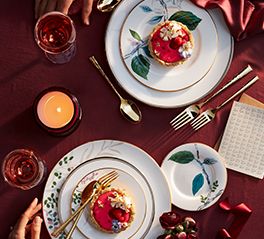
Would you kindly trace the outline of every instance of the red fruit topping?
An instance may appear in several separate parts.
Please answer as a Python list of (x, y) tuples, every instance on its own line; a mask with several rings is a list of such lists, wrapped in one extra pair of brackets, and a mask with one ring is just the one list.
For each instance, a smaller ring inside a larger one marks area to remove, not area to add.
[(183, 38), (184, 40), (189, 41), (189, 36), (187, 34), (183, 36)]
[(170, 43), (170, 47), (173, 49), (178, 49), (183, 43), (183, 39), (181, 37), (177, 37), (173, 39)]
[(174, 40), (177, 45), (180, 46), (184, 43), (182, 43), (183, 41), (184, 40), (180, 37), (176, 37)]
[(115, 208), (111, 210), (110, 213), (111, 216), (121, 222), (125, 222), (129, 220), (129, 213), (127, 213), (123, 210), (119, 208)]

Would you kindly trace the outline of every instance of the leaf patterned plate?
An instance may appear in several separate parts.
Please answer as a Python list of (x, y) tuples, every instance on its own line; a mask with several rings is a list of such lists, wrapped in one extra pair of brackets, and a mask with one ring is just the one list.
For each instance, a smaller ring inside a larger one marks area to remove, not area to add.
[[(158, 91), (146, 86), (134, 78), (126, 66), (123, 60), (120, 49), (120, 35), (124, 22), (132, 9), (142, 2), (142, 0), (123, 0), (113, 12), (106, 31), (105, 46), (107, 59), (111, 69), (119, 84), (131, 95), (137, 99), (149, 105), (162, 108), (172, 108), (185, 106), (197, 101), (212, 91), (221, 81), (225, 75), (230, 65), (233, 54), (233, 39), (225, 23), (225, 21), (220, 10), (216, 9), (210, 9), (208, 12), (213, 20), (218, 34), (218, 47), (215, 61), (210, 70), (205, 76), (204, 78), (192, 86), (180, 91)], [(153, 2), (174, 2), (180, 10), (181, 8), (182, 0), (153, 0)]]
[[(96, 158), (88, 161), (82, 164), (69, 175), (62, 188), (60, 193), (58, 205), (59, 211), (59, 216), (62, 221), (65, 221), (69, 216), (71, 212), (76, 210), (80, 205), (80, 199), (82, 190), (92, 181), (113, 170), (118, 171), (119, 177), (110, 185), (113, 187), (118, 188), (126, 192), (126, 194), (130, 196), (133, 202), (135, 209), (134, 219), (129, 228), (117, 234), (107, 234), (98, 230), (91, 225), (88, 216), (89, 212), (87, 207), (81, 217), (77, 225), (80, 231), (85, 237), (90, 238), (102, 239), (107, 238), (112, 239), (135, 238), (144, 238), (151, 226), (155, 211), (153, 193), (145, 177), (136, 167), (121, 159), (110, 157), (103, 157), (101, 158)], [(65, 205), (69, 204), (70, 210), (65, 210)]]
[[(145, 210), (146, 214), (144, 221), (139, 229), (140, 233), (144, 234), (143, 231), (146, 230), (146, 235), (133, 238), (139, 238), (150, 239), (155, 238), (163, 232), (159, 222), (159, 217), (163, 212), (171, 210), (171, 200), (169, 187), (165, 177), (157, 163), (145, 152), (139, 148), (131, 144), (120, 141), (112, 140), (99, 140), (84, 144), (74, 149), (61, 158), (50, 173), (44, 190), (43, 199), (43, 215), (44, 221), (51, 238), (56, 239), (50, 235), (61, 222), (60, 215), (63, 208), (69, 215), (71, 212), (70, 204), (72, 199), (72, 195), (78, 182), (82, 177), (78, 178), (74, 184), (68, 184), (63, 188), (64, 183), (66, 183), (70, 175), (74, 173), (82, 165), (89, 164), (96, 160), (96, 165), (98, 165), (98, 169), (115, 168), (125, 171), (128, 177), (133, 176), (133, 182), (137, 181), (140, 186), (142, 191), (144, 191), (144, 195), (146, 204)], [(72, 238), (77, 239), (86, 239), (85, 235), (82, 234), (80, 230), (75, 230)], [(65, 193), (68, 190), (67, 202), (62, 202), (61, 192)], [(56, 238), (61, 239), (66, 239), (65, 232)], [(102, 158), (110, 158), (114, 159), (110, 163), (109, 159)], [(88, 170), (83, 176), (92, 171)], [(108, 164), (103, 160), (108, 160)], [(96, 172), (94, 167), (92, 172)], [(107, 233), (105, 238), (108, 238)], [(100, 157), (102, 161), (98, 160)], [(137, 190), (140, 191), (139, 187)]]
[[(188, 88), (202, 79), (212, 67), (216, 56), (218, 38), (215, 25), (209, 13), (205, 10), (196, 6), (188, 1), (182, 1), (180, 10), (175, 1), (162, 1), (144, 0), (137, 5), (130, 13), (126, 19), (123, 26), (120, 37), (120, 46), (124, 62), (130, 73), (141, 83), (153, 89), (163, 91), (176, 91)], [(187, 61), (180, 65), (172, 67), (163, 66), (150, 56), (147, 44), (149, 35), (157, 24), (167, 20), (176, 20), (186, 24), (186, 19), (190, 22), (202, 19), (196, 28), (191, 31), (194, 37), (195, 45), (192, 55)]]
[(221, 196), (225, 189), (227, 181), (227, 172), (223, 162), (219, 154), (213, 149), (205, 144), (197, 143), (192, 143), (188, 144), (185, 144), (178, 147), (171, 151), (165, 158), (161, 166), (161, 167), (167, 178), (172, 194), (172, 201), (175, 206), (187, 210), (193, 211), (206, 209), (215, 203)]

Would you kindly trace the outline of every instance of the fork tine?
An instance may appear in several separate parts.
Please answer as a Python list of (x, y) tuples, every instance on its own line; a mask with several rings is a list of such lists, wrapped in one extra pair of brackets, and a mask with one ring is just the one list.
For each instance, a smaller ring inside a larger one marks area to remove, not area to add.
[(176, 130), (182, 127), (186, 124), (190, 122), (193, 118), (187, 115), (185, 116), (187, 117), (185, 117), (180, 121), (176, 124), (172, 124), (172, 127)]
[(196, 131), (202, 127), (206, 124), (210, 122), (211, 121), (208, 121), (205, 117), (198, 122), (197, 123), (197, 124), (193, 126), (193, 129)]
[(103, 184), (104, 184), (113, 178), (114, 178), (118, 177), (118, 173), (115, 171), (113, 171), (111, 172), (100, 178), (99, 177), (98, 183), (102, 185)]
[(184, 116), (188, 114), (187, 113), (186, 109), (184, 110), (170, 121), (171, 125), (173, 123), (175, 123), (180, 120), (181, 120), (182, 117), (186, 117)]
[(101, 181), (106, 179), (111, 176), (117, 174), (117, 172), (113, 170), (113, 171), (110, 172), (100, 177), (97, 181), (100, 183), (101, 183)]
[(101, 185), (104, 187), (108, 186), (108, 185), (116, 179), (118, 178), (118, 175), (116, 175), (114, 176), (110, 178), (109, 178), (102, 183)]

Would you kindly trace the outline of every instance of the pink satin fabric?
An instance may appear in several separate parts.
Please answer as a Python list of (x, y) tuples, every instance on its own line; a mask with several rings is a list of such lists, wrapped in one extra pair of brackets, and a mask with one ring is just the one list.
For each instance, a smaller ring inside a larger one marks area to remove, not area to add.
[(214, 8), (219, 7), (223, 13), (230, 31), (234, 38), (238, 41), (255, 34), (264, 32), (264, 2), (262, 1), (233, 0), (190, 0), (195, 4), (200, 7), (205, 8)]

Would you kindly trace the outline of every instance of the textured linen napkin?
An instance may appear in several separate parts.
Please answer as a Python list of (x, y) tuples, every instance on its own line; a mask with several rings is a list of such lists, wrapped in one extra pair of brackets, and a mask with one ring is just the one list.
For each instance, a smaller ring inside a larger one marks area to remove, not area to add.
[(190, 0), (195, 4), (200, 7), (205, 8), (215, 8), (217, 7), (221, 9), (224, 15), (226, 22), (233, 37), (238, 41), (258, 33), (264, 33), (264, 4), (263, 0), (253, 0), (249, 1), (245, 0)]

